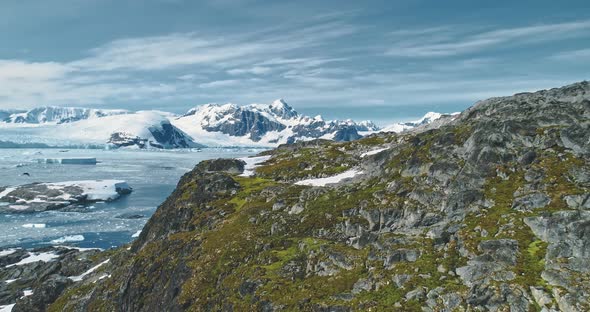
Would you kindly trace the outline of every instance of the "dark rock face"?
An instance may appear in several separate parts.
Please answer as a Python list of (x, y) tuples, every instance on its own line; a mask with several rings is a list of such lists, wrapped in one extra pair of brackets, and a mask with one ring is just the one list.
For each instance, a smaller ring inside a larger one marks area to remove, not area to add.
[(47, 277), (47, 279), (34, 289), (36, 290), (31, 296), (23, 297), (13, 309), (14, 312), (41, 312), (46, 311), (47, 306), (55, 301), (67, 287), (74, 282), (66, 277), (56, 274)]
[(149, 130), (157, 142), (150, 142), (151, 147), (164, 148), (182, 148), (197, 147), (199, 144), (194, 143), (190, 137), (169, 123), (162, 123), (160, 128), (158, 127), (150, 127)]
[[(117, 311), (189, 310), (222, 311), (348, 311), (353, 310), (398, 311), (588, 311), (590, 307), (590, 212), (588, 205), (590, 190), (590, 162), (585, 128), (590, 121), (590, 85), (584, 82), (562, 88), (483, 101), (438, 128), (399, 134), (380, 134), (345, 143), (315, 141), (285, 145), (267, 153), (272, 157), (257, 169), (255, 178), (238, 177), (244, 164), (234, 160), (216, 160), (201, 163), (181, 179), (176, 190), (158, 209), (128, 253), (118, 258), (117, 264), (105, 266), (112, 277), (92, 285), (74, 285), (51, 306), (56, 310), (83, 311), (91, 307)], [(323, 187), (300, 186), (292, 182), (335, 176), (351, 170), (364, 172), (350, 179)]]
[(260, 140), (261, 136), (271, 131), (281, 131), (285, 129), (284, 125), (269, 119), (260, 113), (241, 109), (238, 109), (232, 114), (235, 119), (241, 121), (237, 123), (225, 123), (215, 126), (210, 126), (205, 128), (206, 130), (214, 132), (220, 132), (234, 136), (240, 136), (249, 135), (249, 138), (255, 142)]
[(141, 138), (138, 136), (131, 135), (123, 132), (114, 132), (111, 136), (107, 143), (113, 145), (117, 147), (125, 147), (136, 146), (143, 149), (147, 146), (147, 139)]
[[(63, 292), (74, 281), (68, 277), (81, 275), (93, 266), (93, 258), (98, 256), (99, 250), (92, 250), (82, 251), (60, 247), (49, 247), (40, 249), (29, 250), (17, 249), (13, 251), (7, 251), (8, 255), (0, 256), (0, 279), (4, 282), (0, 283), (0, 305), (7, 305), (17, 303), (11, 311), (46, 311), (49, 304), (53, 303)], [(53, 259), (22, 264), (18, 264), (23, 260), (38, 254), (54, 255)], [(95, 276), (88, 275), (88, 280), (96, 280)]]
[(167, 149), (172, 148), (190, 148), (205, 147), (202, 145), (194, 142), (191, 137), (168, 122), (163, 122), (158, 126), (154, 126), (147, 128), (153, 137), (153, 140), (133, 135), (123, 132), (117, 132), (113, 133), (107, 143), (114, 147), (136, 147), (141, 149), (150, 147), (155, 148)]
[(245, 162), (241, 160), (233, 159), (225, 159), (219, 158), (221, 159), (216, 159), (203, 161), (196, 166), (197, 170), (208, 173), (219, 172), (224, 172), (232, 174), (241, 174), (244, 170)]
[(347, 141), (353, 141), (361, 138), (362, 136), (358, 134), (358, 133), (355, 127), (347, 126), (341, 128), (335, 132), (333, 140), (338, 142)]

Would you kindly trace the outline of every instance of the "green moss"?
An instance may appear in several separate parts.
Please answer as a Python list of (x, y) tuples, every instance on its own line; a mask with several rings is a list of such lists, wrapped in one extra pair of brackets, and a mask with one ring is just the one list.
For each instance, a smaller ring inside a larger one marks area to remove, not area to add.
[(453, 130), (455, 143), (457, 145), (463, 145), (472, 134), (473, 132), (472, 126), (465, 124), (459, 126), (453, 127), (452, 132)]
[(567, 174), (570, 170), (584, 166), (585, 161), (569, 153), (566, 153), (560, 157), (556, 153), (546, 152), (539, 157), (539, 161), (533, 166), (544, 171), (545, 173), (544, 183), (546, 184), (546, 192), (551, 198), (551, 203), (543, 210), (548, 211), (552, 211), (567, 210), (568, 208), (563, 199), (564, 196), (569, 195), (582, 194), (588, 191), (580, 188), (579, 186), (567, 179)]
[(334, 175), (347, 170), (358, 163), (358, 159), (345, 152), (345, 147), (338, 145), (332, 145), (322, 144), (317, 146), (301, 148), (294, 151), (282, 152), (278, 153), (263, 165), (256, 169), (257, 174), (262, 177), (272, 179), (279, 181), (290, 181), (323, 175)]
[(547, 286), (546, 282), (540, 277), (545, 267), (545, 257), (548, 244), (540, 240), (533, 240), (528, 246), (525, 252), (521, 253), (521, 254), (517, 268), (517, 273), (521, 273), (517, 277), (516, 282), (525, 286)]

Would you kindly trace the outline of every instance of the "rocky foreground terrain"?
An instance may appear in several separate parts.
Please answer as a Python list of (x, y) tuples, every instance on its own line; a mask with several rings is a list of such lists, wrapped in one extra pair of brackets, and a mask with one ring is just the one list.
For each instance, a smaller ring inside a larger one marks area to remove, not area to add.
[[(42, 292), (33, 287), (33, 295), (18, 299), (14, 311), (258, 311), (590, 311), (590, 84), (583, 82), (561, 88), (481, 101), (454, 119), (400, 134), (375, 134), (353, 142), (314, 141), (282, 146), (265, 154), (271, 157), (255, 169), (255, 176), (243, 177), (244, 161), (234, 160), (203, 161), (181, 179), (176, 190), (158, 209), (133, 245), (94, 256), (94, 265), (106, 263), (77, 282), (67, 284), (62, 294), (53, 303), (34, 297)], [(346, 176), (322, 187), (314, 186), (313, 179)]]

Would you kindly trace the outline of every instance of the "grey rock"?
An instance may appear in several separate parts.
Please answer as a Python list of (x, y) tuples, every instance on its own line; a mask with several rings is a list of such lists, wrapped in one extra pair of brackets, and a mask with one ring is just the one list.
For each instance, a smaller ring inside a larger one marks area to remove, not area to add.
[(425, 298), (426, 292), (426, 288), (424, 287), (419, 287), (415, 289), (406, 293), (405, 298), (407, 300), (421, 300)]
[(366, 278), (360, 278), (353, 286), (352, 293), (354, 294), (358, 294), (364, 291), (368, 291), (372, 290), (374, 286), (374, 282), (370, 279)]
[(412, 279), (412, 275), (404, 274), (396, 274), (398, 275), (394, 275), (392, 279), (395, 285), (400, 288), (404, 286), (405, 283)]
[(415, 262), (420, 256), (420, 251), (413, 249), (398, 249), (392, 251), (385, 257), (384, 264), (385, 267), (392, 267), (395, 263), (402, 262)]
[(569, 207), (573, 209), (581, 209), (590, 210), (590, 194), (584, 194), (582, 195), (569, 195), (564, 197), (564, 199)]
[(515, 198), (511, 208), (520, 211), (533, 211), (531, 210), (542, 208), (548, 205), (551, 201), (549, 197), (542, 193), (537, 192), (529, 194), (519, 197)]

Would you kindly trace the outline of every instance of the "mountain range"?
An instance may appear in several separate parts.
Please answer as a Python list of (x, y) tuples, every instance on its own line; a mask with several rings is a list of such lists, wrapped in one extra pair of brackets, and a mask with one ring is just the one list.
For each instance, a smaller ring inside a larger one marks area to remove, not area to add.
[(406, 131), (432, 122), (448, 115), (429, 113), (417, 122), (398, 123), (384, 128), (379, 127), (371, 121), (335, 120), (327, 121), (320, 116), (312, 117), (301, 115), (281, 99), (268, 104), (254, 104), (242, 106), (231, 104), (205, 104), (194, 108), (181, 115), (158, 111), (138, 111), (61, 107), (40, 107), (25, 111), (0, 111), (0, 142), (15, 144), (44, 144), (48, 146), (97, 146), (145, 148), (182, 148), (230, 146), (259, 147), (271, 147), (286, 143), (291, 143), (321, 138), (336, 141), (350, 141), (359, 139), (369, 134), (382, 131), (395, 132)]

